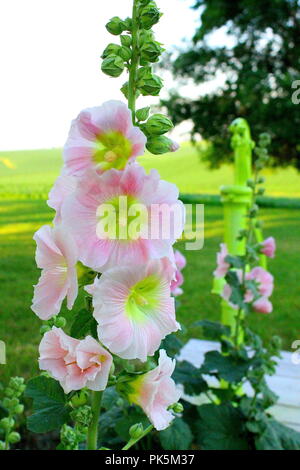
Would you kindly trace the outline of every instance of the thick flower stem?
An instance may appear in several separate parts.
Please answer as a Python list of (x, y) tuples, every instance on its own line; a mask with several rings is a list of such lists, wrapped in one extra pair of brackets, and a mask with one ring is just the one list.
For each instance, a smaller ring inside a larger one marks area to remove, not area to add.
[(138, 11), (138, 6), (139, 0), (133, 0), (132, 23), (132, 55), (129, 73), (128, 99), (128, 106), (132, 113), (133, 124), (135, 124), (136, 98), (136, 94), (137, 90), (136, 86), (137, 78), (137, 74), (139, 59), (139, 34)]
[(103, 392), (92, 392), (92, 419), (88, 430), (87, 443), (87, 449), (90, 450), (97, 450), (98, 434), (98, 424), (100, 415), (101, 407), (102, 396)]

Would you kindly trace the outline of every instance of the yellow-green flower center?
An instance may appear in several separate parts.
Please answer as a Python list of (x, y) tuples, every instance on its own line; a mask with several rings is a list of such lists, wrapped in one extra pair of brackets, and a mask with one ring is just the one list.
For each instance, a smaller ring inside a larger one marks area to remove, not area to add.
[(117, 131), (113, 131), (104, 133), (97, 136), (96, 143), (96, 148), (93, 157), (94, 161), (101, 169), (106, 170), (111, 168), (122, 169), (125, 167), (128, 160), (132, 153), (132, 145), (130, 141), (121, 133)]
[(159, 300), (161, 288), (161, 281), (156, 275), (152, 275), (140, 281), (131, 288), (125, 307), (125, 311), (127, 316), (133, 320), (137, 322), (143, 322), (147, 320), (159, 306)]

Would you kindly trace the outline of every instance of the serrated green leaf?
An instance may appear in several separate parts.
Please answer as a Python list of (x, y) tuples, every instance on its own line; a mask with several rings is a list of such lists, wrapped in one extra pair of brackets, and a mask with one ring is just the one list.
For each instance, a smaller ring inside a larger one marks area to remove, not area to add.
[(175, 370), (173, 374), (173, 378), (175, 382), (183, 385), (185, 393), (192, 396), (199, 395), (207, 390), (208, 386), (206, 382), (203, 378), (199, 369), (195, 367), (187, 361), (177, 362)]
[(189, 426), (186, 422), (179, 418), (175, 418), (169, 427), (158, 434), (161, 445), (164, 450), (187, 450), (189, 449), (193, 439), (193, 435)]
[(267, 418), (265, 421), (265, 428), (261, 435), (256, 438), (255, 440), (256, 450), (300, 450), (300, 433), (293, 430), (271, 418)]
[(200, 418), (196, 423), (197, 439), (199, 444), (203, 450), (246, 450), (249, 448), (248, 439), (248, 435), (243, 418), (240, 412), (231, 405), (227, 404), (218, 405), (210, 404), (199, 406), (198, 411)]
[(72, 409), (68, 404), (66, 396), (62, 388), (56, 380), (42, 376), (31, 379), (28, 383), (25, 392), (25, 396), (33, 399), (33, 408), (34, 412), (27, 420), (27, 426), (30, 431), (38, 433), (43, 433), (58, 429), (69, 419), (69, 415)]
[(203, 320), (193, 323), (193, 326), (198, 326), (202, 327), (204, 336), (208, 339), (211, 340), (219, 340), (223, 337), (229, 337), (231, 329), (229, 327), (218, 322), (214, 322), (207, 320)]
[(251, 364), (251, 360), (246, 361), (238, 357), (233, 357), (229, 355), (224, 355), (217, 351), (210, 351), (205, 354), (205, 359), (203, 364), (201, 368), (201, 373), (206, 374), (215, 375), (224, 380), (231, 383), (239, 383), (245, 376)]

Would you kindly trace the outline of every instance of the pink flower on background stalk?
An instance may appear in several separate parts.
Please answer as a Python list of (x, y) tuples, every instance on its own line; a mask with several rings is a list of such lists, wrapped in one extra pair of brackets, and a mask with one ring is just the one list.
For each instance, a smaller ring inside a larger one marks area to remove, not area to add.
[[(146, 263), (150, 259), (158, 259), (166, 256), (171, 257), (172, 253), (171, 246), (181, 234), (184, 226), (184, 206), (178, 199), (179, 194), (176, 185), (160, 180), (157, 170), (152, 170), (148, 176), (139, 164), (129, 164), (123, 172), (113, 169), (100, 175), (94, 172), (88, 173), (81, 179), (75, 192), (65, 200), (62, 209), (62, 219), (70, 231), (75, 237), (79, 247), (79, 259), (85, 265), (99, 272), (121, 264), (130, 264), (134, 265)], [(165, 209), (171, 214), (170, 230), (166, 233), (161, 232), (161, 228), (166, 220)], [(156, 215), (153, 208), (163, 209)], [(140, 226), (139, 233), (131, 231)], [(108, 210), (110, 214), (110, 219), (106, 216)], [(180, 217), (172, 217), (175, 212)], [(108, 226), (104, 224), (109, 221)]]
[(272, 304), (267, 297), (261, 297), (253, 303), (253, 307), (256, 312), (261, 313), (269, 314), (270, 313), (273, 311), (273, 307)]
[(144, 265), (134, 266), (121, 266), (106, 271), (92, 287), (93, 296), (94, 316), (98, 323), (98, 335), (100, 340), (110, 351), (124, 359), (138, 359), (145, 362), (148, 356), (152, 356), (159, 347), (161, 342), (167, 335), (180, 329), (180, 325), (176, 322), (174, 300), (170, 294), (170, 282), (174, 275), (174, 269), (168, 258), (153, 260)]
[(165, 350), (160, 350), (158, 366), (154, 369), (146, 373), (141, 375), (136, 379), (130, 383), (130, 392), (128, 396), (129, 401), (140, 406), (156, 429), (159, 431), (166, 429), (174, 418), (173, 414), (167, 409), (172, 405), (179, 401), (181, 394), (171, 377), (175, 368), (175, 360), (171, 360), (167, 355)]
[(78, 178), (74, 177), (75, 176), (68, 175), (63, 172), (56, 180), (53, 187), (49, 193), (47, 202), (48, 206), (52, 208), (56, 211), (55, 222), (57, 223), (61, 222), (61, 208), (65, 198), (74, 192), (77, 186)]
[[(255, 299), (253, 293), (250, 289), (246, 292), (244, 300), (247, 303), (251, 303), (255, 311), (263, 313), (271, 313), (273, 308), (271, 303), (268, 298), (272, 295), (273, 290), (274, 286), (274, 279), (272, 275), (267, 271), (261, 267), (254, 267), (250, 272), (246, 273), (245, 279), (249, 281), (255, 281), (257, 285), (258, 292), (260, 296), (258, 299)], [(237, 309), (238, 306), (229, 301), (232, 293), (232, 289), (230, 285), (225, 284), (223, 291), (221, 295), (233, 308)], [(240, 282), (242, 282), (242, 270), (235, 271), (236, 272)]]
[(251, 280), (255, 281), (258, 285), (258, 290), (261, 296), (264, 297), (270, 297), (272, 294), (274, 287), (274, 279), (272, 275), (267, 271), (261, 267), (254, 267), (250, 272), (246, 274), (246, 280)]
[(67, 335), (59, 328), (54, 328), (46, 333), (41, 341), (39, 349), (39, 368), (51, 374), (53, 378), (59, 381), (66, 394), (86, 387), (91, 390), (96, 391), (104, 390), (107, 384), (110, 370), (112, 363), (112, 357), (91, 335), (80, 341)]
[(146, 138), (143, 132), (132, 124), (132, 115), (126, 104), (119, 101), (112, 100), (105, 103), (101, 106), (83, 110), (73, 122), (71, 128), (64, 150), (64, 158), (67, 170), (72, 175), (81, 175), (89, 168), (95, 168), (104, 171), (111, 168), (122, 169), (126, 166), (127, 162), (134, 160), (138, 155), (143, 155), (145, 150)]
[(33, 237), (37, 244), (36, 255), (36, 262), (38, 267), (43, 270), (38, 283), (34, 288), (34, 295), (31, 308), (42, 320), (46, 320), (59, 313), (64, 298), (67, 297), (67, 307), (71, 309), (77, 296), (78, 288), (76, 266), (78, 258), (78, 253), (77, 246), (74, 240), (67, 230), (61, 225), (57, 226), (53, 228), (47, 225), (40, 228)]
[(262, 243), (261, 253), (265, 254), (267, 257), (274, 258), (276, 249), (276, 243), (274, 238), (272, 237), (270, 237), (265, 240)]
[(229, 253), (228, 252), (226, 244), (222, 243), (220, 246), (221, 250), (217, 254), (217, 268), (213, 273), (216, 278), (224, 278), (227, 273), (230, 267), (230, 264), (225, 261), (225, 260)]
[(175, 279), (172, 280), (171, 285), (171, 291), (174, 296), (178, 296), (182, 294), (183, 290), (182, 291), (181, 287), (184, 282), (184, 278), (181, 272), (181, 271), (186, 265), (186, 258), (177, 249), (174, 253), (174, 257), (176, 266)]

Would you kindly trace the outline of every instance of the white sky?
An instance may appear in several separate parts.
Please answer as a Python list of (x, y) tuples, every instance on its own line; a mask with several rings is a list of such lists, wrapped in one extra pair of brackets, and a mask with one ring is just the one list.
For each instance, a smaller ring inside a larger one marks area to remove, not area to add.
[[(108, 42), (114, 42), (119, 39), (107, 33), (105, 27), (106, 22), (113, 16), (130, 17), (132, 0), (2, 0), (0, 8), (0, 142), (0, 150), (34, 148), (49, 148), (63, 145), (66, 139), (71, 120), (85, 107), (98, 105), (109, 99), (125, 99), (118, 89), (126, 79), (125, 73), (120, 79), (109, 78), (100, 71), (100, 55)], [(168, 51), (183, 39), (192, 37), (200, 13), (189, 9), (194, 0), (156, 0), (164, 13), (159, 25), (155, 27), (157, 39), (163, 43)], [(167, 76), (166, 88), (172, 86), (172, 80)], [(140, 99), (139, 106), (146, 104)], [(156, 99), (150, 98), (150, 104)]]

